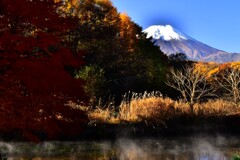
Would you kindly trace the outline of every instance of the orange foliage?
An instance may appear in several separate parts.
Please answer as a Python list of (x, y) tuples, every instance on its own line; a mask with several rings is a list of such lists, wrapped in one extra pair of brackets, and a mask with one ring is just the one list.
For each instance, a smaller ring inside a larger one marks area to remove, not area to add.
[(206, 75), (209, 79), (212, 75), (220, 73), (229, 68), (238, 69), (240, 69), (240, 62), (231, 62), (220, 64), (212, 62), (205, 63), (203, 62), (199, 62), (194, 65), (196, 71), (198, 71), (203, 74), (207, 74)]
[(136, 25), (132, 22), (130, 17), (125, 13), (121, 13), (120, 16), (121, 21), (120, 26), (120, 36), (122, 40), (123, 38), (124, 46), (129, 50), (127, 51), (132, 52), (134, 51), (135, 43), (136, 45), (137, 36), (137, 32)]

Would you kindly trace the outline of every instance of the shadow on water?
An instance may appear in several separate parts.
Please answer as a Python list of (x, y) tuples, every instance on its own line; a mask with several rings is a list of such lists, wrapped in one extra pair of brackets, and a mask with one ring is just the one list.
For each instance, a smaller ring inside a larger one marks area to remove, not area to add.
[(91, 141), (69, 142), (44, 142), (36, 144), (35, 143), (17, 142), (0, 142), (1, 159), (16, 160), (55, 160), (59, 159), (64, 160), (131, 160), (200, 160), (230, 160), (240, 152), (240, 139), (237, 137), (206, 137), (201, 136), (197, 137), (166, 138), (152, 139), (135, 139), (133, 140), (124, 138), (113, 141)]

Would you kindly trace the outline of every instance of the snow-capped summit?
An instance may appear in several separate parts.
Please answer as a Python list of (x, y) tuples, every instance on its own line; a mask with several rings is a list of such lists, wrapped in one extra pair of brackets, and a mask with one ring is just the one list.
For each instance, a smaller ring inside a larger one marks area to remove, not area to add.
[(172, 26), (168, 25), (164, 26), (160, 25), (154, 25), (149, 27), (142, 32), (147, 33), (147, 38), (153, 37), (151, 38), (156, 39), (161, 39), (166, 41), (175, 40), (182, 40), (182, 39), (186, 40), (187, 38), (182, 34), (177, 32)]
[(142, 31), (144, 33), (145, 33), (147, 38), (152, 38), (153, 41), (155, 45), (159, 46), (160, 49), (167, 55), (179, 53), (183, 53), (186, 54), (187, 58), (190, 60), (208, 62), (217, 62), (221, 63), (226, 62), (240, 61), (240, 54), (236, 53), (230, 53), (214, 48), (196, 40), (187, 35), (182, 33), (173, 27), (169, 25), (164, 26), (162, 25), (153, 25)]

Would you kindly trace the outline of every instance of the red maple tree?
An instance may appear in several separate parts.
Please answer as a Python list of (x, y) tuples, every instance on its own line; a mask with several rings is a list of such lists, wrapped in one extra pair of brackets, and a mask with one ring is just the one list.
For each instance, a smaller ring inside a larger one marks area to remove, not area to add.
[(11, 133), (20, 137), (32, 140), (36, 140), (40, 133), (49, 138), (53, 138), (70, 135), (79, 134), (87, 118), (83, 112), (63, 105), (70, 100), (79, 100), (84, 102), (86, 99), (81, 87), (82, 82), (73, 78), (68, 68), (76, 68), (82, 65), (81, 57), (83, 53), (73, 54), (62, 38), (76, 26), (74, 17), (62, 17), (58, 12), (58, 7), (61, 6), (62, 1), (46, 0), (0, 0), (0, 132)]

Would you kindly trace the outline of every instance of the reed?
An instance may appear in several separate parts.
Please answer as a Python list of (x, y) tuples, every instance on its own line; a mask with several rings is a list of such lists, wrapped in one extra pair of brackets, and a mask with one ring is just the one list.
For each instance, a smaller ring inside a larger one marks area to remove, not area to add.
[(240, 115), (240, 108), (233, 103), (222, 99), (210, 100), (206, 102), (202, 103), (198, 103), (194, 104), (193, 108), (193, 112), (191, 111), (189, 103), (184, 102), (181, 100), (175, 101), (167, 97), (163, 97), (159, 92), (154, 92), (148, 93), (146, 92), (142, 94), (140, 93), (129, 93), (124, 96), (120, 106), (116, 107), (112, 105), (106, 106), (105, 107), (101, 106), (95, 107), (95, 109), (87, 110), (87, 113), (91, 123), (97, 124), (98, 123), (120, 124), (127, 123), (137, 123), (141, 122), (150, 121), (156, 123), (160, 123), (164, 121), (169, 119), (173, 119), (179, 116), (194, 116), (199, 118), (213, 116), (217, 117), (233, 115)]

